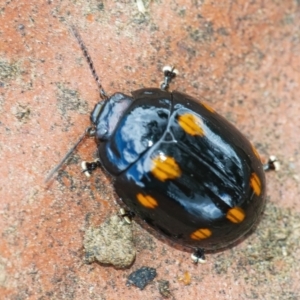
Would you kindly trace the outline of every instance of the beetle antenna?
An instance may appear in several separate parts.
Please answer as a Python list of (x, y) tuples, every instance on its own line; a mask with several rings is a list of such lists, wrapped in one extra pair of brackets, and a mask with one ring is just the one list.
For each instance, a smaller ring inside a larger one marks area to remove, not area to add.
[(103, 100), (107, 99), (108, 97), (106, 93), (103, 88), (96, 71), (92, 60), (84, 43), (79, 33), (74, 26), (71, 26), (71, 31), (78, 43), (90, 68), (92, 74), (97, 84), (99, 90), (100, 96)]
[(57, 165), (50, 171), (45, 180), (45, 183), (47, 183), (52, 179), (54, 175), (62, 166), (68, 159), (73, 153), (77, 148), (79, 145), (85, 138), (90, 137), (94, 135), (94, 131), (93, 127), (88, 127), (85, 131), (78, 139), (76, 142), (69, 150)]

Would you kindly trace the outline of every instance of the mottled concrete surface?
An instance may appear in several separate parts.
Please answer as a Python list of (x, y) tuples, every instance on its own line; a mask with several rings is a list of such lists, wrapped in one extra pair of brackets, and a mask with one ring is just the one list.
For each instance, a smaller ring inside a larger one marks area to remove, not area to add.
[[(145, 1), (145, 14), (140, 13), (136, 1), (21, 1), (2, 1), (0, 9), (0, 155), (1, 159), (0, 218), (0, 299), (162, 299), (159, 289), (159, 282), (168, 281), (172, 299), (300, 299), (300, 249), (300, 205), (299, 198), (300, 182), (300, 0), (230, 1)], [(232, 122), (251, 139), (265, 161), (269, 154), (276, 154), (283, 164), (280, 172), (267, 174), (268, 188), (268, 205), (263, 220), (254, 234), (236, 247), (220, 253), (208, 255), (206, 264), (195, 266), (189, 260), (190, 253), (160, 237), (154, 236), (134, 223), (134, 237), (137, 247), (137, 258), (129, 269), (119, 269), (95, 263), (88, 265), (84, 264), (83, 238), (85, 229), (91, 225), (97, 226), (119, 210), (110, 180), (101, 170), (90, 179), (85, 178), (80, 171), (80, 160), (91, 160), (96, 150), (93, 140), (86, 141), (48, 187), (44, 183), (45, 177), (82, 133), (89, 124), (89, 113), (98, 99), (97, 87), (75, 39), (69, 32), (71, 23), (77, 27), (88, 48), (104, 87), (109, 94), (118, 91), (128, 92), (143, 87), (157, 87), (162, 79), (160, 71), (165, 64), (175, 64), (181, 73), (171, 87), (203, 99)], [(143, 290), (126, 285), (128, 275), (143, 266), (157, 269), (157, 277)]]

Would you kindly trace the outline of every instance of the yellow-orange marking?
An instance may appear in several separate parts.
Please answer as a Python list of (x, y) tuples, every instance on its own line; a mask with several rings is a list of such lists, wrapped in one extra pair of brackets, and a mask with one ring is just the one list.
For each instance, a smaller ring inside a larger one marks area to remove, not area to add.
[(258, 196), (261, 194), (261, 182), (257, 174), (256, 173), (252, 173), (250, 179), (250, 184), (252, 188), (253, 189), (255, 194)]
[(181, 276), (178, 277), (178, 281), (180, 281), (184, 283), (182, 284), (189, 285), (191, 282), (191, 275), (188, 271), (184, 271), (186, 272)]
[(177, 178), (181, 176), (181, 172), (180, 168), (176, 162), (174, 158), (161, 154), (154, 158), (152, 162), (153, 162), (153, 167), (151, 171), (152, 174), (158, 179), (162, 181), (164, 181), (168, 179), (173, 179)]
[(147, 208), (153, 209), (157, 207), (158, 205), (157, 201), (152, 197), (149, 195), (144, 195), (140, 193), (136, 195), (137, 199), (140, 203), (142, 205)]
[(204, 131), (202, 127), (201, 128), (202, 123), (201, 119), (192, 114), (188, 113), (186, 113), (184, 114), (179, 116), (178, 121), (179, 124), (184, 131), (189, 134), (193, 136), (197, 135), (202, 136), (204, 136)]
[(204, 107), (209, 111), (212, 113), (214, 113), (215, 112), (213, 108), (212, 108), (208, 105), (204, 103), (201, 103), (203, 107)]
[(226, 217), (227, 219), (233, 223), (240, 223), (244, 220), (245, 216), (245, 213), (243, 209), (239, 207), (233, 207), (227, 212)]
[(212, 233), (209, 229), (205, 228), (201, 228), (195, 231), (190, 235), (191, 239), (196, 240), (200, 240), (205, 239), (211, 236), (212, 234)]
[(252, 145), (252, 150), (256, 157), (260, 160), (260, 156), (258, 152), (254, 146), (252, 144), (251, 147)]

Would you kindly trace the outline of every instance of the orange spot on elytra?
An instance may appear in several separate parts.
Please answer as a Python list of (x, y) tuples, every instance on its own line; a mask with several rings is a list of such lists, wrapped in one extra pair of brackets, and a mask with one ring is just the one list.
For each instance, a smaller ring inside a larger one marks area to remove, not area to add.
[(137, 195), (137, 199), (141, 205), (145, 206), (144, 207), (153, 209), (157, 207), (158, 205), (157, 201), (152, 197), (149, 195), (144, 195), (140, 193), (138, 194)]
[(212, 233), (209, 229), (205, 228), (201, 228), (195, 231), (190, 235), (191, 239), (196, 240), (200, 240), (205, 239), (211, 236), (212, 234)]
[(212, 108), (208, 105), (204, 103), (201, 103), (203, 107), (205, 107), (209, 112), (214, 113), (215, 112), (213, 108)]
[(181, 176), (181, 172), (180, 168), (176, 162), (174, 158), (161, 154), (156, 157), (152, 160), (153, 166), (151, 173), (158, 179), (162, 181), (164, 181), (168, 179), (173, 179), (177, 178)]
[(250, 179), (250, 184), (252, 188), (253, 189), (255, 194), (258, 196), (261, 194), (261, 182), (257, 174), (256, 173), (252, 173)]
[(251, 145), (253, 153), (254, 153), (256, 157), (260, 160), (260, 156), (258, 152), (254, 146), (252, 145)]
[(227, 212), (226, 217), (227, 219), (233, 223), (239, 223), (243, 221), (245, 217), (245, 213), (243, 209), (239, 207), (233, 207)]
[(204, 136), (204, 131), (201, 125), (202, 125), (202, 120), (196, 116), (194, 115), (189, 113), (185, 113), (185, 114), (179, 116), (178, 118), (178, 122), (181, 128), (187, 133), (193, 136), (197, 135), (202, 136)]

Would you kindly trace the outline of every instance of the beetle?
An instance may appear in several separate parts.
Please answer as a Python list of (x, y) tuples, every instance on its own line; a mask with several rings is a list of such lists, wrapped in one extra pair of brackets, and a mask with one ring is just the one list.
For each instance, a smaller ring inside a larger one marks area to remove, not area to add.
[(114, 178), (113, 184), (117, 195), (126, 205), (130, 213), (136, 215), (156, 230), (173, 240), (195, 250), (192, 259), (196, 262), (204, 262), (204, 251), (214, 251), (229, 247), (244, 236), (257, 224), (264, 209), (266, 188), (265, 171), (275, 168), (276, 158), (272, 157), (267, 164), (263, 165), (255, 148), (241, 132), (207, 104), (181, 92), (168, 90), (170, 83), (177, 73), (175, 69), (170, 67), (164, 68), (164, 81), (160, 88), (145, 88), (133, 91), (131, 95), (116, 93), (109, 97), (104, 92), (89, 55), (77, 31), (72, 29), (95, 77), (103, 100), (96, 104), (90, 116), (91, 124), (87, 132), (89, 136), (94, 136), (97, 144), (98, 159), (93, 162), (82, 162), (83, 171), (88, 177), (96, 168), (102, 168)]

